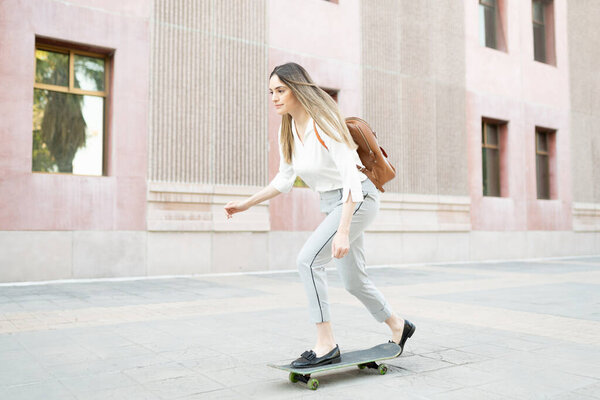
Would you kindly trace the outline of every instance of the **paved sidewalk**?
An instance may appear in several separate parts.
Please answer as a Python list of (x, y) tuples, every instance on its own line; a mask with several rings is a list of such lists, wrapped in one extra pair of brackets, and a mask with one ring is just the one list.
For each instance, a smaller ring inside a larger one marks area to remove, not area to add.
[[(285, 372), (268, 368), (266, 363), (289, 361), (313, 344), (315, 329), (308, 321), (303, 290), (296, 273), (61, 283), (21, 286), (0, 286), (0, 399), (254, 399), (338, 398), (343, 399), (395, 398), (400, 399), (600, 399), (600, 256), (592, 257), (519, 262), (406, 266), (370, 269), (369, 274), (399, 314), (417, 324), (416, 334), (408, 341), (403, 356), (391, 361), (389, 373), (383, 377), (371, 370), (346, 369), (318, 375), (321, 387), (315, 392), (288, 381)], [(375, 322), (363, 307), (342, 288), (334, 270), (330, 272), (330, 297), (336, 337), (343, 352), (388, 341), (387, 326)]]

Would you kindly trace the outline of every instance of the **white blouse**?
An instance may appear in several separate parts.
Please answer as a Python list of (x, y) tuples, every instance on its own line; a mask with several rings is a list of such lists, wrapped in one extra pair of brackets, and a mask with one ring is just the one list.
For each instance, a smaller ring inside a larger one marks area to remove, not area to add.
[(292, 129), (294, 137), (294, 151), (291, 164), (286, 163), (281, 149), (281, 125), (279, 129), (278, 144), (280, 159), (279, 172), (269, 184), (282, 193), (290, 192), (297, 175), (312, 189), (320, 192), (343, 188), (342, 200), (346, 201), (350, 191), (353, 203), (363, 201), (362, 187), (361, 183), (368, 177), (358, 170), (356, 165), (363, 166), (356, 151), (349, 148), (345, 143), (336, 141), (331, 138), (317, 125), (319, 135), (328, 149), (321, 144), (315, 134), (314, 129), (313, 119), (309, 118), (304, 135), (304, 144), (300, 139), (297, 132), (295, 123), (292, 119)]

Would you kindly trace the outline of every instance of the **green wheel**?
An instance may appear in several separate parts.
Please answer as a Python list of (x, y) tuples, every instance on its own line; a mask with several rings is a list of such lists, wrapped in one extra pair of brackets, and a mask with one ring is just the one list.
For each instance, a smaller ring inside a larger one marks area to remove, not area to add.
[(366, 368), (366, 365), (362, 364), (359, 364), (358, 366), (359, 370), (360, 368), (361, 370)]
[(317, 390), (319, 383), (317, 379), (313, 378), (311, 378), (307, 383), (308, 388), (312, 390)]
[(289, 375), (289, 380), (293, 383), (299, 382), (298, 381), (298, 377), (296, 373), (292, 372), (290, 372)]
[(383, 375), (387, 373), (388, 369), (387, 365), (383, 364), (380, 364), (378, 368), (380, 374)]

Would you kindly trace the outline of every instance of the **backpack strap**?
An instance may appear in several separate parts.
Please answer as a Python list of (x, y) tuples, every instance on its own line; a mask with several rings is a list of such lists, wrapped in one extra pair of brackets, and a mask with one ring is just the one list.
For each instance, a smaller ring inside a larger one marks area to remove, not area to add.
[(317, 130), (315, 121), (313, 120), (314, 131), (316, 135), (316, 136), (319, 141), (323, 146), (324, 147), (328, 150), (328, 148), (323, 141), (318, 133), (318, 130)]

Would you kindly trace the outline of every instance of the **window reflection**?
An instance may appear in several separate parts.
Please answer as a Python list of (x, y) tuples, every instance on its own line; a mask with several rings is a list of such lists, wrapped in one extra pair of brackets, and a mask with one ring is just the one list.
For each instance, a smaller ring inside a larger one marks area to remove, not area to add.
[(34, 89), (33, 146), (32, 171), (57, 172), (87, 175), (102, 175), (103, 122), (104, 108), (104, 98), (93, 96), (70, 94), (38, 89)]
[(68, 86), (69, 77), (68, 73), (69, 67), (69, 55), (64, 53), (36, 49), (36, 67), (35, 82), (63, 86)]
[(105, 72), (104, 59), (93, 57), (79, 55), (75, 54), (74, 57), (74, 87), (91, 91), (103, 91), (104, 89)]

